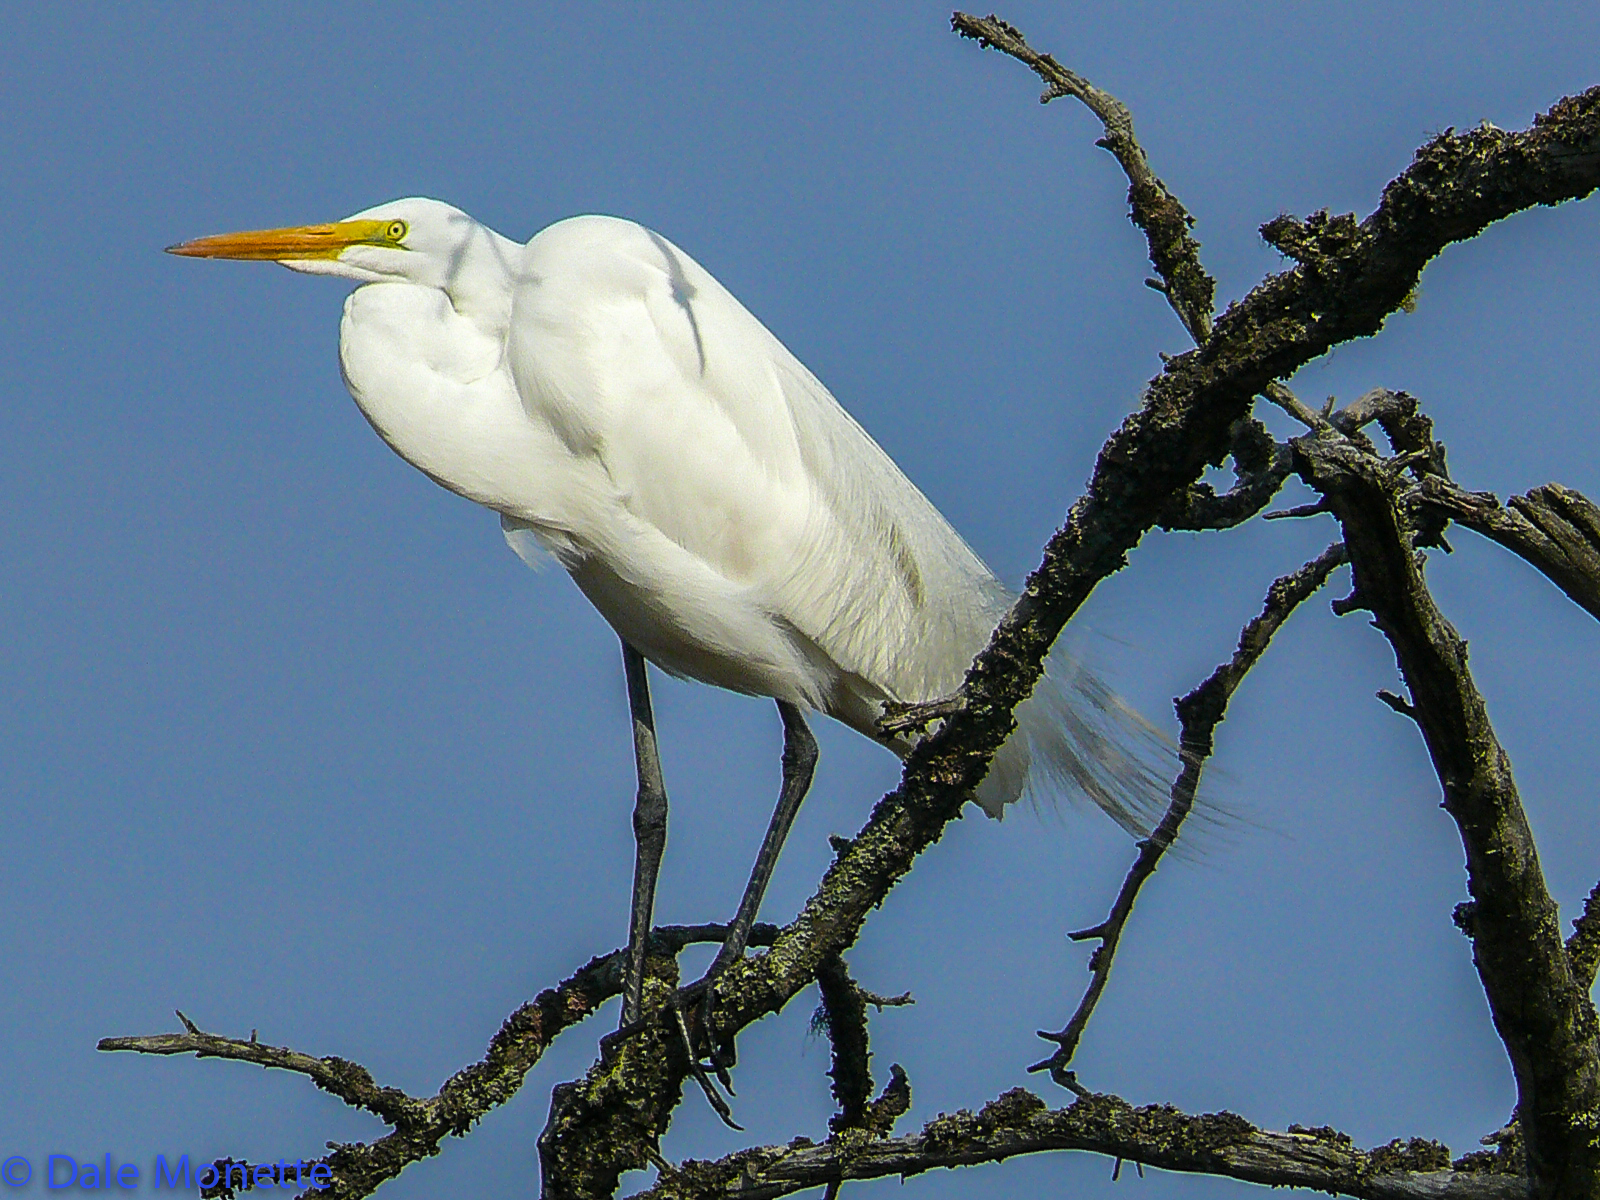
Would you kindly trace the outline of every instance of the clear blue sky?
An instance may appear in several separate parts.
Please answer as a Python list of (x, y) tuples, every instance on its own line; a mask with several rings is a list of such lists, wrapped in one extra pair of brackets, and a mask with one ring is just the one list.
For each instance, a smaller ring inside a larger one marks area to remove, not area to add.
[[(296, 1078), (236, 1064), (97, 1055), (99, 1036), (173, 1030), (178, 1006), (207, 1028), (360, 1060), (381, 1080), (423, 1095), (480, 1053), (506, 1012), (625, 935), (632, 765), (616, 640), (558, 569), (532, 575), (504, 549), (494, 517), (436, 488), (378, 443), (343, 391), (334, 354), (343, 287), (262, 265), (180, 262), (159, 248), (212, 231), (327, 220), (399, 195), (437, 195), (517, 239), (574, 212), (625, 214), (661, 230), (713, 271), (819, 375), (1002, 575), (1016, 584), (1090, 471), (1095, 450), (1183, 334), (1159, 298), (1092, 119), (1067, 101), (1042, 108), (1023, 68), (950, 35), (942, 6), (536, 5), (473, 13), (460, 6), (7, 6), (0, 10), (1, 283), (0, 486), (0, 906), (0, 1155), (292, 1157), (384, 1131)], [(1077, 1065), (1087, 1085), (1133, 1100), (1343, 1128), (1363, 1144), (1422, 1134), (1462, 1152), (1508, 1117), (1514, 1091), (1450, 907), (1465, 896), (1460, 850), (1414, 730), (1371, 697), (1396, 679), (1387, 645), (1358, 618), (1334, 620), (1323, 597), (1294, 618), (1221, 729), (1222, 793), (1249, 820), (1207, 837), (1198, 860), (1165, 866), (1148, 889)], [(1599, 79), (1600, 9), (1579, 5), (1152, 3), (1008, 5), (1029, 38), (1129, 102), (1156, 167), (1190, 206), (1224, 302), (1281, 264), (1254, 231), (1280, 211), (1365, 211), (1431, 132), (1489, 120), (1506, 128)], [(874, 1021), (877, 1075), (902, 1062), (917, 1097), (906, 1127), (1022, 1083), (1065, 1101), (1025, 1068), (1078, 999), (1086, 953), (1063, 935), (1102, 916), (1132, 851), (1105, 819), (1066, 806), (956, 824), (870, 922), (852, 963), (866, 986), (919, 999)], [(1294, 385), (1311, 400), (1386, 385), (1422, 396), (1466, 486), (1508, 492), (1554, 479), (1596, 496), (1600, 232), (1593, 204), (1524, 214), (1430, 266), (1415, 314), (1305, 370)], [(1599, 629), (1527, 568), (1463, 531), (1429, 576), (1460, 629), (1514, 765), (1565, 917), (1600, 874), (1591, 755)], [(1227, 653), (1268, 583), (1335, 536), (1323, 520), (1255, 525), (1225, 536), (1152, 535), (1074, 623), (1073, 645), (1154, 719)], [(778, 725), (770, 704), (664, 681), (656, 691), (674, 812), (658, 911), (663, 922), (720, 919), (733, 909), (776, 786)], [(827, 1044), (808, 1040), (809, 994), (741, 1039), (737, 1136), (689, 1099), (665, 1143), (673, 1158), (826, 1132)], [(551, 1085), (585, 1069), (611, 1010), (560, 1040), (514, 1102), (385, 1189), (387, 1197), (528, 1195)], [(885, 752), (830, 726), (822, 766), (763, 914), (783, 921), (898, 771)], [(1110, 1194), (1108, 1161), (1062, 1155), (912, 1180), (903, 1195)], [(1244, 1186), (1149, 1173), (1117, 1196), (1234, 1196)]]

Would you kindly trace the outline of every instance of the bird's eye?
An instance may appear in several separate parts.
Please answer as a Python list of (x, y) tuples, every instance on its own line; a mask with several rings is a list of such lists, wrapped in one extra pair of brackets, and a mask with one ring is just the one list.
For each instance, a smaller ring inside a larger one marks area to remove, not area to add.
[(393, 242), (399, 242), (404, 239), (408, 231), (408, 226), (404, 221), (396, 220), (390, 222), (385, 232), (386, 239)]

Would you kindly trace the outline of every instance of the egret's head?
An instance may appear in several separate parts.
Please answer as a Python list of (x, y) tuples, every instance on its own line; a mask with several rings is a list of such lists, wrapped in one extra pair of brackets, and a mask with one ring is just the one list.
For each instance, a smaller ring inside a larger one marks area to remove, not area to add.
[(333, 223), (241, 232), (210, 236), (168, 247), (168, 252), (182, 256), (277, 262), (297, 271), (346, 277), (365, 283), (401, 281), (448, 289), (481, 244), (495, 236), (465, 213), (443, 202), (424, 198), (407, 198), (379, 205)]

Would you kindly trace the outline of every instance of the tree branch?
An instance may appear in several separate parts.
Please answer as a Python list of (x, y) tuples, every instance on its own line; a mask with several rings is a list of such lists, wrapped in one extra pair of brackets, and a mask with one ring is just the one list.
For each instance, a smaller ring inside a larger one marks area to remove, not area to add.
[(378, 1086), (364, 1066), (333, 1056), (317, 1058), (290, 1049), (259, 1042), (253, 1033), (248, 1041), (202, 1032), (180, 1010), (177, 1015), (187, 1028), (184, 1033), (104, 1038), (96, 1045), (99, 1051), (130, 1051), (154, 1055), (194, 1054), (198, 1058), (214, 1057), (249, 1062), (262, 1067), (279, 1069), (307, 1075), (317, 1087), (339, 1098), (352, 1107), (372, 1112), (394, 1128), (414, 1128), (426, 1121), (431, 1101), (418, 1100), (397, 1089)]
[(829, 1126), (835, 1132), (858, 1126), (866, 1111), (873, 1083), (870, 1070), (866, 1005), (841, 956), (832, 956), (822, 962), (817, 978), (822, 1002), (818, 1014), (832, 1044), (831, 1089), (840, 1111), (830, 1119)]
[(1167, 1106), (1134, 1107), (1111, 1095), (1085, 1095), (1066, 1108), (1053, 1110), (1024, 1089), (1013, 1089), (973, 1114), (939, 1115), (916, 1134), (882, 1141), (812, 1143), (800, 1138), (787, 1145), (748, 1149), (714, 1162), (689, 1161), (631, 1200), (768, 1200), (839, 1180), (866, 1180), (1000, 1160), (1019, 1154), (1056, 1150), (1088, 1151), (1166, 1170), (1203, 1173), (1268, 1185), (1297, 1187), (1376, 1200), (1526, 1200), (1526, 1182), (1515, 1176), (1450, 1169), (1449, 1151), (1437, 1142), (1414, 1139), (1367, 1151), (1357, 1150), (1348, 1137), (1328, 1129), (1264, 1131), (1230, 1112), (1192, 1116)]
[(1393, 467), (1332, 431), (1298, 438), (1292, 444), (1301, 478), (1324, 495), (1341, 523), (1353, 568), (1354, 594), (1342, 609), (1366, 608), (1390, 642), (1410, 693), (1410, 714), (1422, 731), (1444, 792), (1444, 806), (1457, 823), (1466, 851), (1472, 903), (1458, 910), (1458, 920), (1473, 939), (1474, 957), (1497, 1030), (1512, 1062), (1519, 1093), (1518, 1108), (1534, 1196), (1591, 1196), (1600, 1192), (1600, 1023), (1561, 940), (1557, 908), (1549, 895), (1506, 754), (1498, 743), (1467, 665), (1466, 645), (1439, 612), (1428, 591), (1402, 515), (1402, 483)]
[(1295, 393), (1280, 381), (1271, 381), (1263, 389), (1262, 394), (1293, 418), (1311, 430), (1319, 429), (1326, 423), (1325, 418), (1304, 404)]
[[(319, 1087), (355, 1107), (371, 1111), (393, 1127), (394, 1132), (370, 1144), (342, 1144), (322, 1159), (334, 1169), (329, 1188), (304, 1194), (322, 1200), (353, 1200), (366, 1196), (409, 1164), (438, 1153), (445, 1135), (463, 1136), (479, 1118), (517, 1093), (526, 1074), (560, 1032), (588, 1016), (623, 987), (625, 948), (594, 959), (563, 982), (513, 1012), (492, 1040), (483, 1059), (454, 1074), (432, 1098), (417, 1099), (395, 1088), (379, 1087), (364, 1066), (336, 1057), (318, 1058), (285, 1048), (205, 1033), (180, 1012), (184, 1033), (102, 1039), (97, 1048), (103, 1051), (125, 1050), (158, 1055), (186, 1054), (238, 1060), (306, 1075)], [(727, 932), (724, 924), (661, 927), (653, 931), (649, 948), (654, 955), (674, 955), (690, 944), (721, 941)], [(778, 931), (774, 925), (758, 924), (751, 931), (751, 945), (770, 945)]]
[(1252, 417), (1236, 423), (1230, 446), (1236, 480), (1235, 485), (1219, 497), (1208, 483), (1194, 483), (1172, 499), (1157, 522), (1162, 529), (1195, 531), (1228, 529), (1243, 523), (1266, 507), (1292, 473), (1292, 460), (1287, 446), (1277, 443), (1263, 425)]
[(1323, 586), (1334, 569), (1347, 562), (1344, 546), (1337, 542), (1295, 572), (1277, 579), (1269, 588), (1261, 613), (1244, 626), (1234, 655), (1191, 692), (1174, 703), (1181, 722), (1180, 747), (1183, 767), (1173, 786), (1169, 806), (1151, 835), (1138, 844), (1138, 854), (1104, 923), (1070, 935), (1073, 940), (1099, 939), (1100, 943), (1090, 958), (1091, 982), (1068, 1024), (1058, 1033), (1040, 1032), (1039, 1036), (1058, 1044), (1051, 1057), (1029, 1067), (1030, 1072), (1048, 1070), (1056, 1083), (1072, 1088), (1075, 1082), (1066, 1070), (1106, 985), (1123, 930), (1144, 882), (1153, 874), (1161, 857), (1175, 840), (1195, 798), (1206, 759), (1213, 753), (1215, 728), (1224, 720), (1230, 697), (1267, 648), (1274, 634), (1303, 601)]
[(1512, 498), (1504, 508), (1492, 493), (1471, 493), (1443, 478), (1430, 477), (1421, 479), (1413, 502), (1438, 512), (1510, 550), (1532, 565), (1590, 614), (1600, 619), (1600, 509), (1577, 491), (1552, 483)]
[(1078, 99), (1101, 121), (1106, 133), (1096, 144), (1112, 153), (1128, 178), (1130, 218), (1146, 235), (1151, 262), (1161, 278), (1148, 283), (1164, 295), (1197, 346), (1204, 343), (1211, 334), (1215, 282), (1200, 263), (1199, 245), (1190, 233), (1194, 219), (1150, 168), (1144, 151), (1135, 137), (1131, 113), (1120, 101), (1046, 54), (1035, 53), (1016, 28), (996, 16), (978, 17), (957, 11), (952, 17), (952, 28), (961, 35), (998, 50), (1029, 66), (1047, 84), (1041, 104), (1067, 95)]
[(1565, 945), (1577, 985), (1587, 992), (1594, 987), (1600, 963), (1600, 882), (1597, 883), (1587, 898), (1582, 914), (1573, 921), (1574, 931)]

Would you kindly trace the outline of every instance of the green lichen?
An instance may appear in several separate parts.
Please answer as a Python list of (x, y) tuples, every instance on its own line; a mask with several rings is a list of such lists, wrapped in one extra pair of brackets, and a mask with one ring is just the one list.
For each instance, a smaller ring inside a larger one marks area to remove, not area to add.
[(1450, 1169), (1451, 1161), (1448, 1147), (1437, 1141), (1420, 1138), (1406, 1140), (1396, 1139), (1384, 1146), (1376, 1148), (1369, 1153), (1370, 1168), (1373, 1173), (1426, 1172)]

